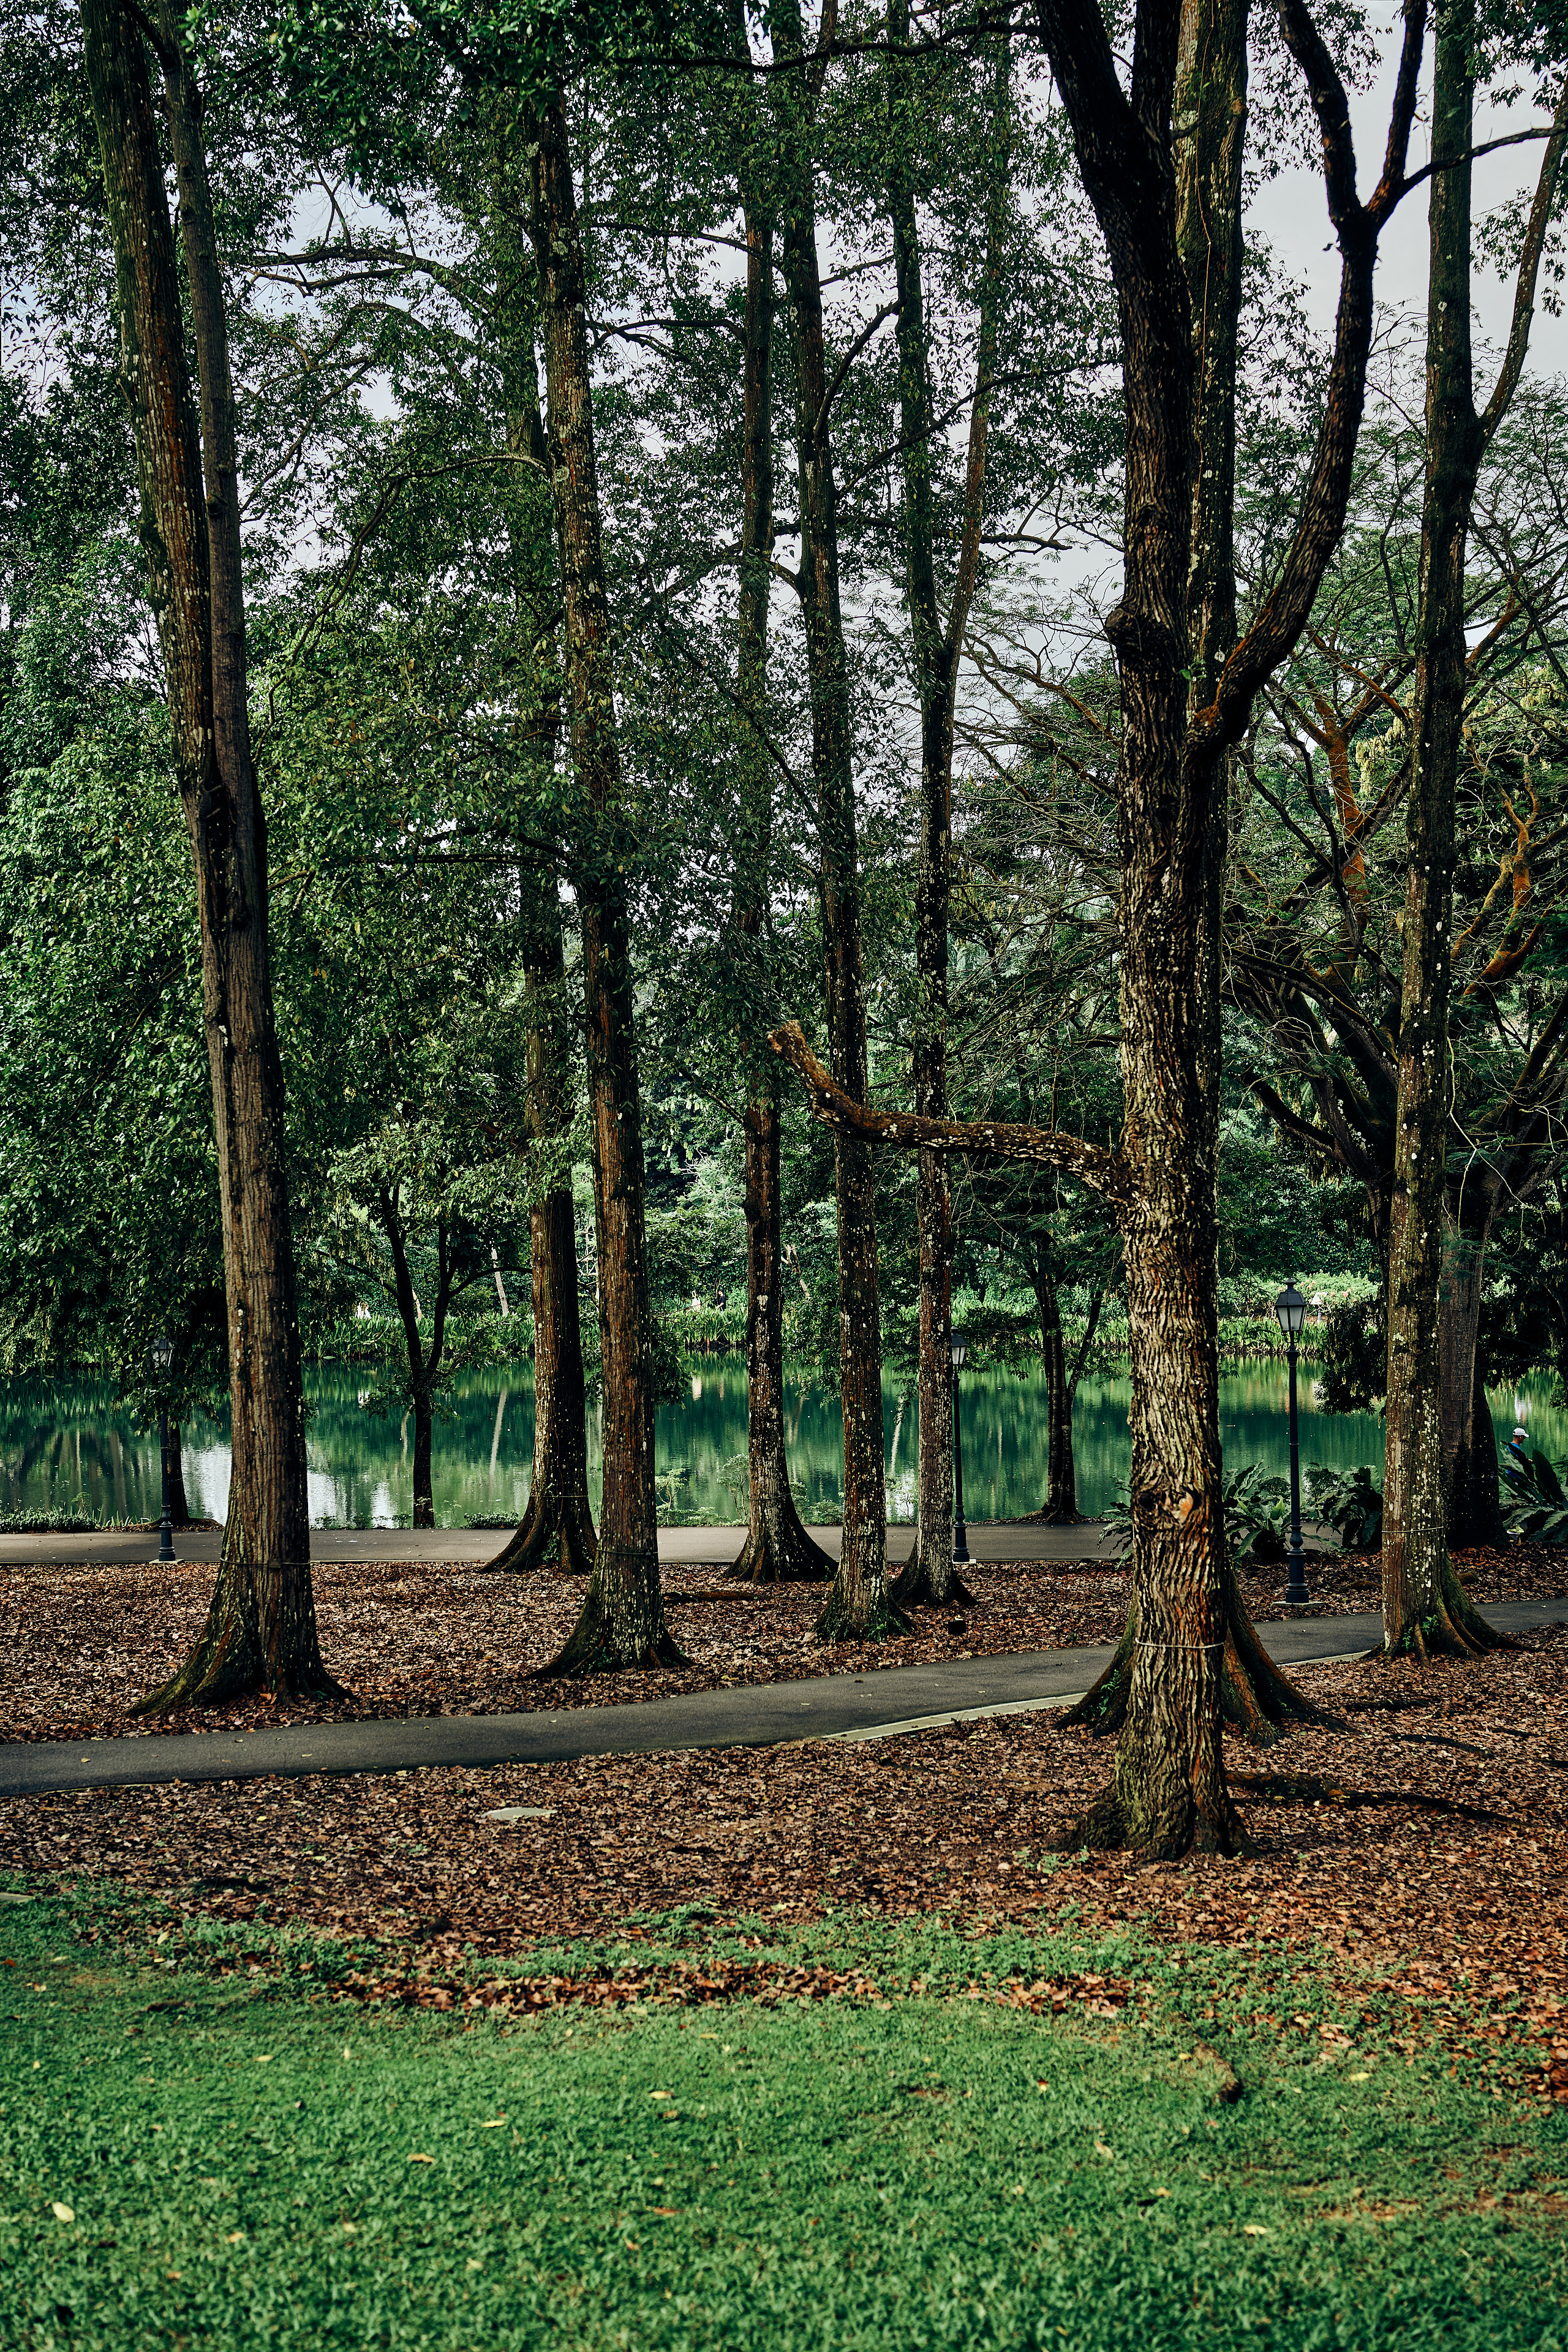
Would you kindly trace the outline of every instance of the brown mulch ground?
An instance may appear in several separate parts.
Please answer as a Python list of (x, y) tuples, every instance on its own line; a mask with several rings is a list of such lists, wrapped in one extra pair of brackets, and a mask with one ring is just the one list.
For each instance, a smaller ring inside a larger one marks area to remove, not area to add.
[[(1067, 1922), (1079, 1937), (1131, 1922), (1167, 1942), (1297, 1954), (1301, 1974), (1331, 1970), (1342, 1989), (1394, 2000), (1416, 2040), (1435, 2032), (1492, 2040), (1516, 2084), (1568, 2098), (1568, 1628), (1555, 1627), (1479, 1662), (1426, 1666), (1363, 1663), (1300, 1669), (1303, 1685), (1344, 1715), (1349, 1732), (1300, 1732), (1264, 1751), (1231, 1744), (1233, 1778), (1321, 1783), (1323, 1797), (1242, 1795), (1254, 1850), (1243, 1858), (1142, 1866), (1122, 1855), (1042, 1860), (1044, 1848), (1106, 1784), (1111, 1750), (1045, 1711), (879, 1739), (391, 1775), (74, 1792), (0, 1801), (0, 1866), (56, 1884), (84, 1876), (161, 1895), (174, 1909), (174, 1949), (202, 1922), (293, 1924), (365, 1945), (343, 1989), (449, 2007), (467, 1999), (522, 2010), (562, 1998), (632, 1999), (649, 1989), (634, 1969), (485, 1981), (485, 1964), (526, 1952), (535, 1940), (670, 1932), (638, 1927), (638, 1915), (709, 1906), (716, 1929), (750, 1916), (805, 1922), (841, 1908), (890, 1919), (938, 1914), (971, 1927)], [(756, 1992), (768, 1967), (706, 1973), (698, 1952), (678, 2000)], [(1266, 2021), (1284, 2032), (1323, 2032), (1287, 1995)], [(532, 1808), (532, 1817), (503, 1826), (486, 1816), (506, 1803)], [(143, 1938), (148, 1929), (128, 1915), (104, 1930)]]
[[(467, 1565), (409, 1562), (317, 1564), (315, 1584), (322, 1656), (353, 1699), (273, 1706), (254, 1698), (152, 1723), (130, 1713), (137, 1700), (174, 1674), (200, 1632), (216, 1573), (210, 1566), (91, 1565), (0, 1570), (0, 1652), (8, 1661), (0, 1704), (0, 1741), (71, 1738), (174, 1729), (211, 1730), (269, 1722), (489, 1714), (629, 1702), (698, 1689), (1116, 1641), (1126, 1618), (1130, 1574), (1115, 1565), (1039, 1563), (968, 1569), (972, 1605), (916, 1612), (910, 1634), (874, 1645), (820, 1645), (811, 1635), (826, 1587), (722, 1587), (709, 1570), (670, 1570), (665, 1580), (671, 1630), (691, 1664), (687, 1669), (541, 1683), (532, 1675), (562, 1647), (582, 1605), (583, 1580), (540, 1574), (513, 1578)], [(1477, 1601), (1568, 1595), (1568, 1553), (1531, 1547), (1460, 1555), (1460, 1568)], [(1375, 1554), (1314, 1562), (1310, 1574), (1321, 1614), (1379, 1607)], [(1271, 1568), (1243, 1577), (1247, 1605), (1259, 1622), (1282, 1616), (1282, 1570)]]

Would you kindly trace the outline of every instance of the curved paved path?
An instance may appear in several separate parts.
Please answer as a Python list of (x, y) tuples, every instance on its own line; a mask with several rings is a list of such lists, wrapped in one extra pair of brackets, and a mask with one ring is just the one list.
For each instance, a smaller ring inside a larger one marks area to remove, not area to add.
[[(311, 1557), (317, 1564), (415, 1559), (448, 1563), (489, 1561), (510, 1540), (510, 1529), (311, 1529)], [(967, 1536), (973, 1558), (984, 1565), (1028, 1560), (1075, 1561), (1109, 1556), (1103, 1527), (1090, 1519), (1070, 1528), (1026, 1521), (971, 1522)], [(157, 1529), (110, 1529), (85, 1535), (0, 1535), (0, 1568), (97, 1563), (129, 1564), (156, 1562)], [(665, 1566), (725, 1566), (737, 1557), (747, 1534), (743, 1525), (661, 1527), (658, 1537), (660, 1561)], [(216, 1564), (222, 1530), (201, 1528), (177, 1532), (174, 1541), (178, 1559)], [(913, 1526), (897, 1523), (887, 1529), (888, 1557), (901, 1563), (912, 1549)], [(841, 1526), (815, 1526), (808, 1531), (837, 1559), (842, 1540)]]
[[(0, 1795), (190, 1780), (222, 1780), (552, 1761), (588, 1756), (779, 1743), (813, 1738), (873, 1737), (945, 1721), (1063, 1704), (1087, 1688), (1112, 1654), (1109, 1644), (839, 1674), (781, 1684), (724, 1687), (635, 1704), (479, 1717), (449, 1717), (272, 1727), (252, 1731), (159, 1735), (66, 1743), (16, 1743), (0, 1746)], [(1262, 1628), (1272, 1657), (1284, 1665), (1362, 1654), (1380, 1637), (1381, 1620), (1371, 1612), (1270, 1622)], [(1568, 1617), (1568, 1601), (1498, 1603), (1483, 1612), (1500, 1631), (1520, 1632)]]

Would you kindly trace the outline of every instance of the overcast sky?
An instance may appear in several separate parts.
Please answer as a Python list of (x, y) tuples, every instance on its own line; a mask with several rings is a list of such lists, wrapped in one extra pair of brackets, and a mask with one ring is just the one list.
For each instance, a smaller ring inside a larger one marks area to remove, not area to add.
[[(1300, 168), (1283, 174), (1262, 192), (1252, 217), (1308, 288), (1312, 321), (1326, 333), (1331, 327), (1339, 278), (1337, 253), (1324, 250), (1331, 236), (1321, 171)], [(1378, 291), (1382, 302), (1424, 310), (1426, 276), (1427, 183), (1403, 201), (1379, 243)], [(1373, 16), (1384, 67), (1374, 86), (1352, 101), (1360, 193), (1364, 201), (1379, 176), (1398, 53), (1399, 14), (1390, 9)], [(1532, 189), (1540, 169), (1542, 143), (1533, 142), (1479, 160), (1475, 168), (1474, 213), (1477, 221), (1520, 189)], [(1511, 292), (1489, 270), (1478, 269), (1473, 282), (1478, 334), (1501, 352), (1511, 312)], [(1529, 366), (1538, 376), (1568, 373), (1568, 318), (1548, 316), (1537, 295)], [(1522, 129), (1543, 119), (1527, 100), (1509, 111), (1478, 110), (1477, 142)], [(1429, 71), (1410, 146), (1409, 169), (1417, 169), (1429, 160)], [(1478, 363), (1478, 404), (1483, 404), (1490, 387), (1490, 374)]]

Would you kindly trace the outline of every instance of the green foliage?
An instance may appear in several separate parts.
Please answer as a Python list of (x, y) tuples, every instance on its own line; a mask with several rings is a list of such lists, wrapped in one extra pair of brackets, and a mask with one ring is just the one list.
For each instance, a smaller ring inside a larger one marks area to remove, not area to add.
[(1381, 1295), (1371, 1302), (1352, 1300), (1331, 1309), (1325, 1320), (1319, 1346), (1317, 1401), (1321, 1410), (1331, 1412), (1362, 1412), (1381, 1403), (1385, 1391), (1387, 1347), (1384, 1308)]
[(68, 1511), (24, 1509), (0, 1512), (0, 1536), (41, 1533), (62, 1534), (91, 1533), (118, 1523)]
[[(1246, 1464), (1223, 1473), (1222, 1505), (1228, 1553), (1234, 1565), (1280, 1560), (1285, 1555), (1289, 1523), (1288, 1479), (1277, 1474), (1266, 1474), (1258, 1464)], [(1113, 1552), (1123, 1557), (1131, 1551), (1133, 1531), (1130, 1486), (1124, 1480), (1119, 1486), (1117, 1506), (1101, 1521)]]
[(1333, 1527), (1345, 1551), (1375, 1549), (1381, 1541), (1384, 1501), (1371, 1465), (1363, 1464), (1344, 1471), (1320, 1463), (1306, 1465), (1310, 1507), (1315, 1517)]
[(1568, 1463), (1553, 1464), (1531, 1439), (1521, 1447), (1515, 1438), (1505, 1450), (1500, 1465), (1501, 1479), (1509, 1492), (1501, 1508), (1510, 1534), (1526, 1540), (1552, 1543), (1568, 1542), (1568, 1497), (1560, 1473), (1568, 1472)]

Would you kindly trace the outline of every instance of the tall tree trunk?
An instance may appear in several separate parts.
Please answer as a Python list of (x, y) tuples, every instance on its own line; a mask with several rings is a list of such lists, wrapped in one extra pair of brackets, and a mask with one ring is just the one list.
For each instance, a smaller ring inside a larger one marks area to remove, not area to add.
[[(753, 957), (766, 921), (773, 833), (773, 768), (765, 730), (773, 517), (773, 386), (774, 207), (769, 164), (762, 151), (762, 116), (747, 83), (742, 94), (738, 168), (747, 251), (737, 697), (740, 812), (733, 916), (735, 929)], [(731, 1575), (748, 1581), (816, 1580), (832, 1575), (834, 1562), (804, 1528), (790, 1486), (784, 1420), (783, 1285), (778, 1077), (766, 1049), (764, 1020), (747, 1040), (747, 1104), (744, 1118), (744, 1194), (747, 1231), (748, 1530)], [(731, 37), (738, 56), (748, 44), (743, 8), (734, 0), (730, 12)]]
[[(533, 1322), (534, 1430), (531, 1491), (522, 1521), (491, 1568), (519, 1572), (546, 1566), (565, 1573), (588, 1573), (597, 1547), (587, 1489), (586, 1401), (581, 1343), (574, 1199), (563, 1151), (574, 1108), (561, 910), (555, 872), (519, 869), (524, 986), (531, 1012), (527, 1047), (531, 1292)], [(552, 502), (544, 468), (549, 457), (540, 410), (537, 352), (537, 267), (521, 181), (527, 177), (510, 103), (498, 120), (490, 236), (496, 268), (497, 343), (506, 403), (509, 456), (502, 501), (512, 557), (519, 672), (526, 681), (518, 735), (518, 764), (523, 779), (547, 790), (552, 782), (560, 728), (560, 667)]]
[[(921, 143), (918, 87), (905, 55), (910, 28), (908, 0), (889, 0), (888, 202), (895, 263), (907, 594), (913, 660), (921, 713), (921, 832), (915, 904), (916, 1003), (913, 1069), (917, 1113), (946, 1117), (953, 730), (960, 655), (978, 572), (1010, 153), (1010, 40), (1005, 32), (998, 45), (988, 142), (986, 243), (978, 295), (979, 341), (963, 506), (950, 614), (940, 614), (932, 477), (934, 425), (918, 218), (910, 160)], [(962, 1595), (953, 1560), (952, 1387), (951, 1291), (952, 1243), (952, 1195), (943, 1156), (928, 1150), (917, 1157), (916, 1208), (919, 1259), (917, 1527), (911, 1559), (893, 1587), (896, 1600), (944, 1605)]]
[(633, 972), (625, 875), (628, 856), (594, 441), (584, 261), (563, 101), (554, 96), (539, 117), (532, 156), (532, 219), (548, 384), (548, 446), (559, 542), (567, 692), (579, 827), (574, 875), (581, 906), (604, 1384), (604, 1484), (595, 1563), (579, 1622), (548, 1674), (579, 1674), (683, 1662), (665, 1622), (659, 1579), (654, 1468), (655, 1406), (646, 1247), (644, 1164), (635, 1038)]
[(1500, 1507), (1497, 1456), (1478, 1345), (1486, 1254), (1492, 1217), (1486, 1213), (1478, 1232), (1458, 1225), (1445, 1208), (1445, 1256), (1439, 1292), (1439, 1368), (1441, 1430), (1448, 1544), (1453, 1548), (1498, 1547), (1507, 1540)]
[(1035, 1255), (1031, 1279), (1040, 1321), (1042, 1351), (1046, 1372), (1047, 1404), (1047, 1491), (1044, 1507), (1037, 1516), (1046, 1523), (1072, 1525), (1079, 1520), (1072, 1430), (1073, 1393), (1068, 1381), (1058, 1287), (1043, 1250)]
[(528, 1033), (528, 1130), (540, 1169), (530, 1209), (533, 1328), (534, 1433), (531, 1494), (521, 1524), (492, 1566), (515, 1571), (550, 1566), (563, 1573), (587, 1573), (594, 1565), (596, 1545), (587, 1488), (586, 1395), (581, 1344), (574, 1203), (569, 1180), (554, 1160), (572, 1121), (570, 1041), (565, 1013), (565, 985), (560, 908), (552, 891), (530, 921), (525, 957), (525, 985), (536, 1013)]
[[(1432, 143), (1435, 169), (1429, 184), (1429, 257), (1426, 461), (1406, 834), (1409, 870), (1405, 897), (1389, 1280), (1383, 1555), (1384, 1651), (1390, 1655), (1473, 1654), (1498, 1643), (1454, 1575), (1448, 1549), (1442, 1317), (1445, 1265), (1453, 1266), (1445, 1234), (1450, 1082), (1448, 1044), (1457, 787), (1466, 698), (1465, 570), (1468, 521), (1484, 453), (1514, 394), (1527, 346), (1536, 270), (1554, 194), (1568, 112), (1566, 93), (1543, 161), (1520, 268), (1509, 351), (1485, 416), (1475, 411), (1470, 323), (1471, 167), (1477, 37), (1475, 0), (1440, 0), (1436, 13)], [(1469, 1317), (1468, 1364), (1458, 1361), (1459, 1331), (1451, 1331), (1450, 1388), (1474, 1391), (1474, 1318)]]
[(784, 1413), (783, 1367), (783, 1270), (780, 1247), (780, 1118), (775, 1082), (771, 1091), (765, 1073), (748, 1104), (745, 1123), (745, 1206), (748, 1250), (748, 1306), (747, 1327), (749, 1517), (747, 1538), (730, 1574), (751, 1581), (830, 1577), (834, 1563), (802, 1525), (789, 1481)]
[[(1174, 118), (1181, 130), (1176, 173), (1176, 236), (1186, 281), (1194, 368), (1192, 531), (1185, 601), (1189, 656), (1188, 728), (1213, 704), (1237, 636), (1234, 538), (1237, 368), (1242, 262), (1242, 198), (1247, 74), (1246, 0), (1187, 0), (1181, 16)], [(1227, 754), (1218, 763), (1207, 793), (1206, 838), (1196, 867), (1197, 906), (1194, 999), (1202, 1112), (1191, 1146), (1206, 1204), (1206, 1247), (1218, 1244), (1215, 1202), (1221, 1076), (1220, 1015), (1224, 875), (1233, 761)], [(1222, 1630), (1220, 1702), (1223, 1717), (1256, 1738), (1285, 1724), (1318, 1718), (1318, 1711), (1268, 1657), (1254, 1628), (1231, 1565), (1221, 1516), (1211, 1535), (1219, 1554)], [(1121, 1727), (1129, 1701), (1141, 1626), (1136, 1588), (1129, 1622), (1110, 1666), (1072, 1716), (1103, 1731)], [(1208, 1343), (1204, 1351), (1205, 1422), (1213, 1425), (1218, 1473), (1217, 1328), (1211, 1367)]]
[[(818, 818), (826, 1022), (833, 1074), (858, 1104), (869, 1095), (861, 958), (859, 877), (847, 656), (839, 600), (836, 488), (830, 445), (825, 332), (816, 232), (811, 96), (797, 0), (780, 0), (773, 17), (775, 54), (795, 63), (781, 89), (785, 271), (794, 324), (802, 541), (800, 592), (805, 634)], [(907, 1628), (888, 1591), (879, 1281), (872, 1158), (862, 1139), (835, 1131), (835, 1184), (837, 1225), (844, 1456), (842, 1548), (833, 1586), (816, 1629), (819, 1639), (873, 1638)]]
[(1426, 24), (1418, 0), (1407, 15), (1383, 176), (1369, 204), (1357, 198), (1346, 91), (1301, 0), (1282, 0), (1282, 34), (1306, 80), (1323, 142), (1326, 188), (1342, 257), (1341, 301), (1320, 434), (1291, 546), (1249, 631), (1220, 671), (1211, 703), (1191, 712), (1187, 687), (1205, 602), (1222, 584), (1209, 548), (1194, 541), (1207, 502), (1194, 461), (1215, 457), (1194, 396), (1217, 397), (1189, 292), (1191, 257), (1179, 236), (1173, 114), (1208, 194), (1181, 215), (1214, 241), (1210, 262), (1232, 306), (1237, 298), (1239, 173), (1246, 24), (1241, 0), (1140, 8), (1129, 93), (1094, 0), (1037, 0), (1041, 30), (1111, 265), (1120, 309), (1126, 419), (1125, 579), (1121, 603), (1106, 619), (1122, 688), (1122, 745), (1118, 783), (1124, 1136), (1115, 1153), (1049, 1129), (867, 1112), (816, 1064), (797, 1028), (775, 1032), (774, 1046), (800, 1070), (834, 1131), (1012, 1158), (1070, 1173), (1114, 1202), (1123, 1243), (1132, 1363), (1133, 1593), (1126, 1711), (1110, 1791), (1068, 1839), (1176, 1854), (1194, 1844), (1233, 1849), (1242, 1834), (1226, 1785), (1219, 1730), (1227, 1651), (1239, 1619), (1228, 1604), (1218, 1444), (1214, 1111), (1214, 874), (1226, 755), (1246, 727), (1258, 693), (1298, 639), (1344, 522), (1363, 401), (1378, 236), (1402, 184)]
[(170, 1514), (172, 1526), (176, 1528), (189, 1528), (191, 1517), (184, 1482), (181, 1445), (181, 1433), (179, 1421), (171, 1420), (168, 1424)]
[(285, 1168), (284, 1085), (274, 1022), (268, 957), (265, 826), (249, 745), (236, 442), (224, 307), (195, 88), (166, 0), (155, 37), (173, 142), (201, 394), (201, 432), (192, 403), (169, 211), (142, 33), (113, 0), (81, 0), (89, 86), (100, 145), (114, 254), (121, 379), (135, 433), (141, 494), (141, 533), (165, 667), (177, 779), (192, 842), (202, 943), (204, 1018), (211, 1068), (227, 1307), (233, 1463), (229, 1519), (208, 1620), (192, 1654), (170, 1682), (142, 1703), (144, 1712), (209, 1701), (258, 1685), (278, 1696), (334, 1688), (320, 1657), (311, 1582), (300, 1334)]

